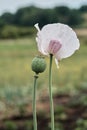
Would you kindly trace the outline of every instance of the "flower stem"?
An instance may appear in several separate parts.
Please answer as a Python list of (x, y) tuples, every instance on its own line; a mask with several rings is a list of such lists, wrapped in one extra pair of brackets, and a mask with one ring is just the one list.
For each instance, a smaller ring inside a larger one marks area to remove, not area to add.
[(53, 56), (54, 55), (50, 54), (50, 59), (49, 72), (49, 93), (50, 101), (50, 105), (51, 119), (51, 130), (54, 130), (54, 108), (53, 103), (52, 90), (52, 60)]
[(33, 120), (34, 130), (37, 130), (37, 122), (36, 109), (36, 83), (38, 76), (36, 74), (34, 77), (34, 83), (33, 96)]

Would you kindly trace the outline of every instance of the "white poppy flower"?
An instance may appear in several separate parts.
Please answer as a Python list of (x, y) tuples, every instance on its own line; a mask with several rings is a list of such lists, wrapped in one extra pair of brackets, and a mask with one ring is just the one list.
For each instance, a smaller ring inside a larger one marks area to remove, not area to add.
[(59, 63), (57, 62), (64, 58), (66, 58), (72, 55), (75, 51), (79, 49), (80, 45), (80, 44), (75, 32), (67, 25), (59, 23), (52, 23), (54, 24), (49, 24), (45, 25), (40, 31), (38, 24), (35, 24), (35, 26), (38, 31), (36, 39), (38, 47), (38, 49), (42, 54), (46, 55), (53, 54), (56, 60), (57, 65)]

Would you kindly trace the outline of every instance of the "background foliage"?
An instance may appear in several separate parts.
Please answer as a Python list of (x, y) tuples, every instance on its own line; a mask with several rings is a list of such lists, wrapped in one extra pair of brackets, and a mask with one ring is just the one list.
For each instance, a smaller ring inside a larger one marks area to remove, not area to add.
[[(59, 22), (67, 24), (73, 27), (79, 27), (81, 28), (85, 20), (85, 18), (83, 16), (86, 11), (87, 13), (87, 6), (82, 6), (81, 8), (77, 9), (71, 9), (67, 7), (63, 6), (57, 7), (50, 9), (43, 9), (32, 6), (29, 7), (21, 8), (14, 14), (12, 14), (8, 12), (5, 13), (0, 16), (0, 38), (16, 38), (30, 35), (34, 34), (35, 30), (30, 28), (34, 26), (34, 24), (39, 23), (40, 27), (41, 27), (46, 24), (50, 23)], [(86, 25), (87, 27), (87, 24)]]

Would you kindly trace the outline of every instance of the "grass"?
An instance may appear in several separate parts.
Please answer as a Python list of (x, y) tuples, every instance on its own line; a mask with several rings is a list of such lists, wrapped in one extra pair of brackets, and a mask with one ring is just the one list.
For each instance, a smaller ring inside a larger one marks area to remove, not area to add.
[(19, 86), (25, 85), (30, 82), (28, 81), (30, 78), (29, 73), (31, 73), (30, 62), (32, 61), (32, 57), (34, 57), (35, 48), (34, 45), (35, 45), (32, 39), (32, 42), (31, 39), (24, 39), (22, 40), (12, 40), (0, 41), (0, 77), (1, 81), (0, 82), (0, 86), (5, 86), (7, 85), (16, 86), (14, 85)]
[[(8, 86), (15, 87), (32, 86), (33, 82), (33, 76), (34, 74), (31, 69), (31, 63), (33, 58), (38, 54), (39, 54), (37, 48), (36, 43), (34, 38), (27, 38), (25, 39), (7, 40), (0, 40), (0, 87), (4, 87)], [(85, 40), (81, 40), (81, 45), (80, 50), (75, 53), (74, 55), (69, 58), (63, 60), (59, 63), (60, 69), (57, 69), (55, 63), (53, 63), (53, 80), (54, 86), (63, 86), (66, 84), (72, 84), (76, 82), (80, 82), (82, 80), (87, 80), (87, 62), (86, 58), (87, 54), (87, 45), (83, 43), (84, 41)], [(46, 70), (42, 75), (41, 73), (41, 75), (38, 82), (38, 88), (42, 88), (44, 86), (45, 89), (48, 85), (48, 66)], [(47, 58), (46, 56), (47, 65), (49, 61), (49, 60), (48, 56)], [(85, 76), (82, 76), (83, 75)]]

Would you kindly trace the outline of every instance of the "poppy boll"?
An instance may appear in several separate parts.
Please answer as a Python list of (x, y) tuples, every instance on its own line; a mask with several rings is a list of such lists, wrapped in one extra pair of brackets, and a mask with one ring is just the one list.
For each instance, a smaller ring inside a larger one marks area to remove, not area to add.
[(33, 71), (37, 74), (44, 72), (46, 68), (46, 62), (44, 58), (40, 56), (36, 56), (32, 61), (31, 68), (32, 66), (32, 71)]

